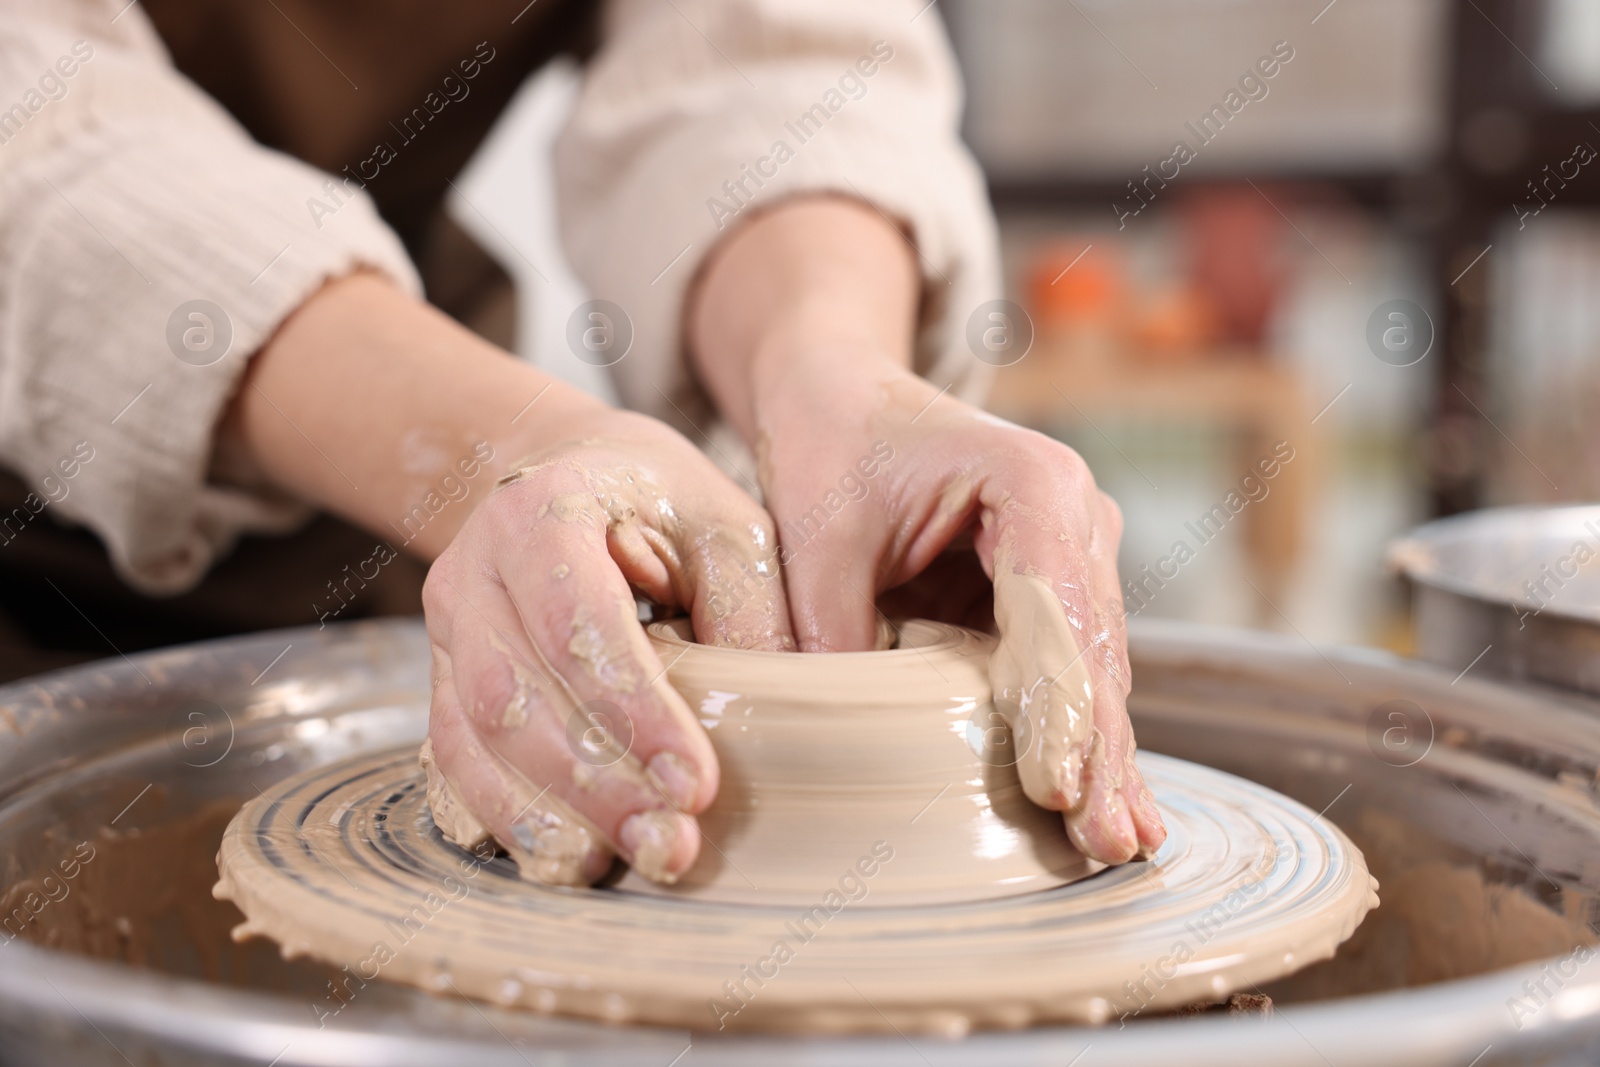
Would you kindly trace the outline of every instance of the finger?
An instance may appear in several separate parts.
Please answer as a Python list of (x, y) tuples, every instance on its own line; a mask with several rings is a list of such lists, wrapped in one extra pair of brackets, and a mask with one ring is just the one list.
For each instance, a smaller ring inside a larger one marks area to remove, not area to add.
[[(1117, 643), (1096, 608), (1091, 557), (1097, 539), (1121, 530), (1100, 528), (1097, 493), (1091, 476), (1077, 455), (1052, 443), (1039, 447), (983, 486), (984, 522), (978, 540), (980, 556), (989, 552), (995, 585), (996, 624), (1001, 636), (990, 667), (998, 710), (1014, 722), (1013, 733), (1024, 739), (1017, 769), (1025, 791), (1037, 804), (1068, 813), (1069, 831), (1086, 854), (1106, 862), (1123, 862), (1140, 847), (1133, 819), (1122, 802), (1108, 803), (1108, 796), (1121, 796), (1122, 767), (1104, 764), (1107, 741), (1120, 741), (1126, 721), (1116, 674), (1105, 671), (1108, 651), (1115, 660)], [(1101, 763), (1089, 761), (1094, 752), (1101, 752)]]
[(1082, 771), (1094, 724), (1090, 666), (1053, 583), (1034, 572), (1035, 566), (1020, 561), (1028, 558), (1029, 547), (1013, 548), (1008, 538), (994, 556), (995, 620), (1000, 637), (989, 668), (997, 709), (1006, 717), (1019, 744), (1018, 774), (1026, 794), (1037, 804), (1055, 810), (1075, 810), (1084, 802)]
[(556, 715), (592, 728), (591, 719), (612, 704), (619, 713), (614, 740), (632, 759), (611, 762), (607, 752), (588, 752), (590, 764), (627, 771), (639, 763), (657, 779), (653, 792), (663, 793), (673, 807), (690, 813), (704, 810), (715, 796), (718, 779), (716, 758), (707, 736), (679, 694), (669, 684), (664, 667), (638, 621), (633, 593), (612, 554), (617, 527), (598, 512), (589, 512), (576, 519), (560, 519), (547, 515), (525, 534), (542, 547), (539, 559), (526, 552), (503, 553), (502, 576), (519, 624), (537, 652), (543, 675), (534, 694), (552, 703)]
[[(704, 644), (768, 651), (791, 651), (796, 647), (780, 568), (777, 540), (769, 515), (717, 472), (707, 472), (723, 482), (722, 491), (686, 505), (682, 527), (678, 527), (675, 547), (682, 564), (678, 601), (689, 610), (697, 638)], [(613, 538), (613, 555), (621, 549), (621, 538)]]
[(1118, 699), (1109, 685), (1094, 681), (1092, 644), (1079, 644), (1053, 583), (1019, 568), (1007, 550), (996, 556), (995, 598), (1000, 640), (990, 666), (998, 710), (1012, 722), (1013, 735), (1025, 738), (1027, 747), (1020, 755), (1017, 769), (1027, 795), (1042, 806), (1063, 811), (1074, 843), (1089, 857), (1113, 864), (1129, 860), (1138, 851), (1137, 831), (1120, 793), (1122, 768), (1106, 761), (1112, 745), (1124, 745), (1125, 718), (1115, 713), (1097, 714), (1096, 705)]
[[(906, 495), (925, 504), (923, 510), (892, 518), (888, 500), (870, 496), (829, 511), (829, 493), (804, 512), (788, 502), (774, 501), (774, 514), (786, 516), (779, 531), (784, 550), (782, 556), (797, 640), (804, 651), (857, 651), (878, 648), (876, 637), (887, 619), (877, 604), (880, 589), (902, 586), (929, 568), (956, 539), (961, 538), (980, 508), (976, 485), (964, 473), (940, 474), (938, 482), (912, 488)], [(893, 491), (885, 485), (876, 491), (884, 495)]]
[(1152, 855), (1166, 839), (1166, 829), (1134, 757), (1136, 745), (1125, 703), (1132, 684), (1127, 652), (1126, 626), (1116, 561), (1122, 526), (1120, 510), (1110, 497), (1096, 491), (1097, 515), (1089, 548), (1089, 556), (1097, 634), (1106, 633), (1109, 639), (1097, 644), (1099, 680), (1095, 694), (1095, 722), (1104, 746), (1091, 745), (1087, 772), (1092, 778), (1086, 813), (1122, 808), (1132, 817), (1140, 854)]
[[(686, 811), (702, 810), (716, 792), (717, 766), (708, 739), (664, 680), (641, 687), (644, 670), (665, 678), (637, 623), (630, 592), (606, 552), (603, 521), (595, 521), (593, 495), (553, 493), (573, 489), (564, 475), (542, 485), (513, 485), (503, 492), (516, 495), (480, 509), (481, 518), (434, 566), (424, 592), (430, 628), (450, 634), (455, 692), (478, 737), (517, 773), (589, 821), (642, 875), (671, 882), (692, 864), (699, 847), (698, 828)], [(583, 743), (597, 728), (629, 742), (621, 747)], [(614, 613), (613, 626), (592, 624), (595, 611)], [(617, 630), (634, 659), (608, 654), (618, 645)], [(637, 749), (633, 744), (634, 724), (643, 726)], [(541, 545), (539, 554), (526, 552), (529, 542)]]
[[(632, 748), (631, 724), (640, 719), (604, 697), (585, 701), (572, 693), (551, 667), (493, 630), (462, 621), (455, 689), (477, 735), (490, 756), (540, 792), (539, 808), (569, 811), (589, 824), (604, 841), (646, 877), (669, 883), (691, 866), (698, 852), (698, 832), (691, 816), (680, 812), (655, 775), (644, 770)], [(658, 772), (667, 757), (659, 753), (653, 765)]]
[(681, 442), (681, 455), (661, 456), (662, 464), (677, 464), (678, 491), (670, 493), (652, 472), (624, 463), (611, 468), (568, 468), (558, 461), (535, 471), (529, 478), (554, 494), (545, 505), (550, 516), (604, 529), (607, 552), (627, 584), (655, 602), (687, 608), (702, 643), (772, 651), (793, 650), (794, 644), (777, 559), (776, 541), (769, 515), (694, 449)]
[(835, 518), (826, 526), (816, 525), (816, 516), (808, 512), (789, 522), (784, 532), (784, 571), (796, 639), (802, 652), (840, 652), (872, 650), (877, 646), (880, 618), (876, 602), (879, 565), (882, 552), (881, 537), (866, 529), (854, 515)]
[[(529, 613), (546, 616), (537, 622), (511, 610), (507, 620), (491, 621), (499, 609), (486, 602), (481, 620), (468, 616), (457, 621), (456, 690), (486, 748), (545, 794), (544, 804), (558, 802), (588, 821), (641, 875), (669, 883), (692, 865), (700, 840), (693, 818), (676, 809), (698, 804), (707, 779), (715, 790), (715, 761), (705, 744), (711, 774), (685, 772), (691, 763), (661, 743), (670, 731), (659, 726), (659, 717), (638, 692), (629, 692), (643, 667), (602, 660), (589, 636), (595, 628), (589, 617), (567, 604), (545, 602)], [(551, 648), (554, 626), (572, 633), (569, 650)], [(507, 586), (515, 595), (527, 582), (508, 575)], [(671, 738), (681, 751), (696, 748), (691, 738)], [(575, 557), (574, 575), (596, 568)], [(621, 617), (616, 620), (637, 629), (633, 616)]]
[(491, 835), (513, 859), (524, 878), (554, 885), (583, 885), (601, 878), (612, 865), (613, 855), (594, 826), (529, 781), (479, 742), (470, 720), (460, 706), (448, 656), (435, 655), (436, 684), (430, 710), (430, 736), (423, 749), (422, 763), (428, 778), (428, 797), (435, 821), (445, 836), (464, 848), (475, 849)]
[[(502, 755), (592, 820), (643, 875), (670, 882), (691, 865), (699, 849), (698, 829), (687, 813), (704, 810), (716, 793), (718, 773), (714, 750), (684, 701), (668, 684), (665, 670), (638, 623), (632, 592), (612, 556), (611, 532), (641, 517), (643, 500), (622, 505), (615, 496), (581, 496), (592, 473), (556, 468), (511, 489), (526, 497), (492, 531), (508, 545), (496, 553), (515, 623), (498, 624), (498, 644), (465, 642), (457, 658), (485, 659), (483, 674), (491, 678), (498, 658), (501, 691), (492, 695), (480, 729)], [(539, 555), (514, 550), (530, 542), (540, 545)], [(535, 514), (531, 524), (515, 516)]]
[[(1133, 761), (1132, 736), (1125, 710), (1128, 677), (1123, 630), (1111, 609), (1121, 603), (1116, 588), (1115, 551), (1121, 516), (1107, 507), (1085, 472), (1052, 472), (1049, 485), (1033, 484), (1022, 498), (1051, 498), (1052, 507), (1038, 510), (1017, 507), (1015, 493), (1005, 493), (998, 511), (995, 559), (996, 618), (1002, 637), (991, 672), (1003, 712), (1017, 717), (1031, 746), (1019, 761), (1019, 774), (1030, 797), (1045, 806), (1062, 810), (1073, 842), (1090, 857), (1115, 864), (1160, 844), (1159, 818), (1151, 823), (1142, 780)], [(1145, 836), (1140, 835), (1136, 814), (1145, 820)], [(1052, 516), (1059, 527), (1038, 520), (1041, 515)]]

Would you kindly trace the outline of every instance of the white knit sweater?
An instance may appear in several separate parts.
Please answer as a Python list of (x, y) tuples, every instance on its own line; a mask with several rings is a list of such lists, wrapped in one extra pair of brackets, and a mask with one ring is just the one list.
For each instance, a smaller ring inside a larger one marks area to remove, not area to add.
[[(214, 430), (248, 359), (283, 320), (327, 280), (363, 266), (381, 271), (412, 293), (421, 288), (401, 245), (363, 197), (315, 223), (304, 205), (324, 193), (328, 175), (252, 141), (231, 116), (177, 72), (139, 6), (123, 0), (0, 0), (0, 462), (23, 477), (61, 520), (85, 524), (103, 539), (120, 574), (150, 593), (176, 593), (194, 584), (240, 533), (285, 531), (305, 518), (304, 504), (210, 480)], [(557, 147), (558, 193), (566, 251), (591, 291), (626, 306), (636, 328), (633, 349), (614, 369), (621, 397), (636, 409), (666, 415), (689, 379), (680, 344), (680, 309), (697, 264), (749, 206), (820, 189), (865, 198), (911, 233), (923, 268), (927, 311), (917, 353), (919, 371), (962, 392), (981, 388), (983, 367), (965, 347), (966, 315), (999, 292), (993, 232), (980, 174), (957, 138), (959, 89), (948, 45), (923, 0), (619, 0), (607, 9), (602, 48), (589, 66), (578, 106)], [(227, 356), (206, 366), (176, 358), (168, 336), (176, 310), (197, 298), (224, 308), (233, 335)]]

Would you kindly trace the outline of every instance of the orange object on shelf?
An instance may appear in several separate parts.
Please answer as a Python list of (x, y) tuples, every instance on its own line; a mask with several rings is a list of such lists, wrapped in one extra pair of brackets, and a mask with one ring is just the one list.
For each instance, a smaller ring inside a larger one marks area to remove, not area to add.
[(1127, 297), (1126, 271), (1120, 250), (1105, 246), (1103, 238), (1092, 245), (1086, 240), (1064, 239), (1053, 244), (1038, 256), (1030, 273), (1028, 287), (1029, 311), (1040, 328), (1088, 323), (1114, 329), (1125, 312)]

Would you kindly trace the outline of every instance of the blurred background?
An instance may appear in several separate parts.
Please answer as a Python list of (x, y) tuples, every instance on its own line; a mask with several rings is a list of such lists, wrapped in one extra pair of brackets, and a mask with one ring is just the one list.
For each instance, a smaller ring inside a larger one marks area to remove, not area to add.
[[(1120, 565), (1139, 614), (1276, 628), (1318, 641), (1369, 643), (1407, 651), (1406, 591), (1381, 565), (1385, 541), (1428, 517), (1496, 503), (1594, 499), (1599, 437), (1588, 424), (1600, 398), (1600, 124), (1600, 4), (1579, 0), (936, 0), (967, 77), (966, 137), (985, 168), (999, 217), (1009, 295), (1030, 317), (1036, 336), (1027, 357), (1000, 372), (991, 408), (1077, 447), (1128, 517)], [(599, 393), (607, 384), (567, 352), (559, 330), (580, 295), (555, 250), (545, 154), (575, 89), (573, 68), (548, 69), (526, 89), (469, 169), (455, 217), (515, 274), (536, 269), (555, 284), (521, 285), (521, 353)], [(1260, 472), (1282, 441), (1274, 476)]]

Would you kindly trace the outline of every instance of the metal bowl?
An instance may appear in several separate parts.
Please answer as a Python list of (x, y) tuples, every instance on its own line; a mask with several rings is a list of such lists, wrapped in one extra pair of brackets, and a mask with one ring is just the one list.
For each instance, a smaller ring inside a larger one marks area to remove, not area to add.
[(1460, 673), (1465, 670), (1565, 687), (1600, 696), (1600, 505), (1521, 507), (1479, 511), (1428, 523), (1388, 546), (1389, 564), (1415, 582), (1415, 628), (1418, 657)]
[[(281, 960), (268, 944), (227, 939), (237, 913), (210, 896), (214, 850), (231, 809), (273, 781), (313, 764), (414, 738), (425, 732), (428, 653), (419, 622), (391, 621), (262, 634), (96, 664), (0, 688), (0, 857), (6, 885), (0, 925), (24, 909), (22, 937), (0, 932), (0, 1063), (508, 1064), (908, 1064), (1218, 1064), (1330, 1065), (1592, 1063), (1600, 1052), (1600, 970), (1588, 946), (1600, 892), (1600, 718), (1580, 699), (1513, 689), (1368, 652), (1317, 650), (1284, 639), (1156, 622), (1133, 627), (1134, 713), (1142, 744), (1259, 780), (1321, 811), (1358, 841), (1383, 884), (1384, 902), (1339, 956), (1267, 989), (1279, 1006), (1272, 1018), (1123, 1018), (1105, 1027), (977, 1034), (953, 1043), (926, 1038), (776, 1039), (623, 1028), (522, 1014)], [(1137, 979), (1160, 982), (1160, 960)]]

